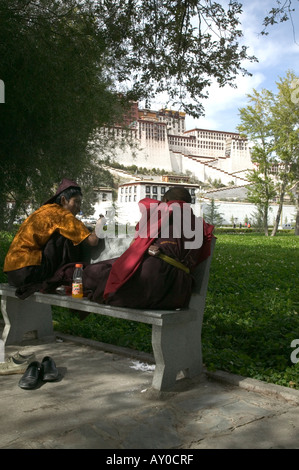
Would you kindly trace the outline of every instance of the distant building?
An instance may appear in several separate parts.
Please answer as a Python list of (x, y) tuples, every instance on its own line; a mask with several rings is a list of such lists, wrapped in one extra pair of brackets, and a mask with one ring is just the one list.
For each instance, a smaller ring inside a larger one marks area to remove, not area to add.
[[(224, 223), (230, 225), (232, 220), (243, 224), (245, 219), (252, 219), (255, 209), (254, 205), (242, 201), (246, 196), (249, 183), (246, 172), (258, 168), (252, 162), (248, 140), (237, 133), (211, 130), (207, 129), (196, 129), (186, 130), (185, 123), (185, 113), (166, 109), (154, 110), (138, 108), (138, 103), (133, 103), (131, 112), (127, 113), (124, 126), (116, 126), (112, 129), (101, 128), (100, 133), (108, 135), (111, 131), (121, 144), (113, 149), (113, 160), (125, 167), (134, 165), (139, 168), (154, 169), (164, 172), (163, 176), (154, 176), (150, 179), (137, 173), (133, 175), (124, 169), (119, 169), (106, 166), (108, 170), (122, 181), (118, 189), (118, 198), (113, 205), (118, 221), (124, 224), (129, 223), (134, 225), (140, 218), (138, 202), (145, 197), (161, 200), (166, 191), (172, 186), (181, 185), (189, 189), (192, 199), (192, 207), (196, 215), (201, 216), (212, 198), (227, 200), (218, 202), (223, 217)], [(200, 183), (205, 183), (217, 180), (227, 187), (203, 193), (200, 189)], [(292, 206), (284, 209), (284, 217), (292, 221)], [(129, 137), (134, 147), (124, 144), (124, 136)], [(274, 204), (271, 207), (271, 218), (275, 215), (278, 206)], [(191, 177), (198, 179), (198, 184), (190, 184)], [(278, 168), (273, 168), (274, 175)], [(112, 193), (110, 207), (112, 203)]]
[(108, 210), (112, 207), (113, 199), (113, 189), (108, 187), (102, 187), (98, 188), (94, 188), (94, 190), (97, 195), (97, 200), (95, 204), (94, 205), (94, 215), (97, 219), (101, 215), (105, 216)]
[[(237, 186), (247, 183), (246, 174), (248, 170), (253, 168), (247, 139), (242, 137), (238, 133), (199, 129), (185, 130), (185, 113), (164, 109), (157, 111), (146, 109), (139, 109), (135, 102), (131, 114), (126, 117), (127, 129), (116, 126), (111, 132), (123, 143), (125, 132), (135, 144), (134, 150), (129, 145), (116, 148), (113, 157), (115, 161), (126, 166), (134, 165), (150, 169), (155, 168), (170, 173), (184, 174), (188, 173), (204, 183), (209, 179), (220, 179), (223, 184), (233, 184)], [(106, 133), (102, 128), (101, 132)]]
[[(141, 181), (133, 181), (119, 185), (118, 191), (117, 212), (118, 220), (122, 223), (128, 222), (133, 223), (137, 222), (140, 218), (140, 213), (138, 203), (141, 199), (148, 198), (158, 200), (162, 200), (163, 196), (171, 187), (179, 186), (183, 183), (171, 183), (147, 180)], [(200, 207), (196, 205), (196, 195), (199, 188), (197, 184), (183, 184), (184, 187), (189, 190), (191, 197), (191, 206), (195, 213), (196, 209), (200, 209)]]

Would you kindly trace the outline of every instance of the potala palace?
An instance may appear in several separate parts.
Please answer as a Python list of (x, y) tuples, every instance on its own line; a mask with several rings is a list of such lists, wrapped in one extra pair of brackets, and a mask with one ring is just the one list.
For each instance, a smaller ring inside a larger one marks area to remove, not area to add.
[[(200, 129), (185, 130), (185, 113), (164, 109), (157, 111), (146, 109), (139, 109), (138, 104), (134, 103), (125, 129), (119, 125), (112, 129), (116, 138), (123, 144), (125, 134), (134, 144), (134, 148), (128, 145), (120, 145), (114, 151), (113, 160), (125, 166), (133, 165), (144, 168), (161, 170), (163, 176), (151, 176), (131, 174), (107, 166), (107, 169), (122, 179), (118, 189), (117, 211), (120, 219), (133, 223), (137, 222), (140, 216), (137, 202), (144, 197), (160, 199), (170, 186), (178, 184), (188, 187), (191, 194), (194, 212), (198, 215), (202, 215), (211, 197), (215, 199), (227, 199), (231, 204), (220, 202), (219, 210), (223, 217), (225, 223), (230, 224), (233, 218), (237, 224), (244, 223), (244, 218), (250, 218), (252, 213), (256, 209), (254, 205), (240, 202), (242, 198), (246, 197), (246, 187), (249, 183), (246, 177), (247, 171), (254, 168), (251, 158), (248, 140), (237, 133)], [(112, 191), (106, 188), (99, 192), (99, 201), (95, 208), (96, 213), (104, 213), (108, 206), (112, 201)], [(201, 184), (205, 185), (209, 181), (220, 181), (226, 187), (214, 192), (202, 191)], [(292, 205), (289, 210), (285, 205), (283, 224), (286, 218), (290, 222), (295, 211)], [(273, 205), (273, 219), (276, 213)], [(104, 202), (100, 195), (104, 192)], [(231, 202), (237, 198), (239, 202)], [(225, 192), (225, 197), (221, 196)], [(192, 179), (193, 183), (188, 182)]]
[[(178, 174), (190, 173), (204, 183), (209, 177), (213, 180), (220, 178), (224, 185), (233, 183), (238, 186), (247, 182), (246, 177), (247, 170), (253, 168), (247, 139), (243, 138), (237, 133), (199, 129), (185, 130), (185, 113), (168, 110), (153, 111), (149, 110), (140, 110), (135, 103), (128, 126), (132, 139), (137, 144), (134, 151), (128, 146), (115, 152), (115, 160), (126, 166), (133, 165), (150, 169), (155, 168)], [(124, 129), (115, 127), (115, 133), (120, 139), (123, 134)]]

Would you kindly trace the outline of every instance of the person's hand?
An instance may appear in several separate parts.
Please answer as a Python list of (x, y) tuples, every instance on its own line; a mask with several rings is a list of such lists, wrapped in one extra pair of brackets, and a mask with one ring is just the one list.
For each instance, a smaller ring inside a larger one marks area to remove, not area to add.
[(148, 249), (148, 254), (152, 256), (158, 256), (160, 252), (159, 247), (154, 245), (151, 245)]

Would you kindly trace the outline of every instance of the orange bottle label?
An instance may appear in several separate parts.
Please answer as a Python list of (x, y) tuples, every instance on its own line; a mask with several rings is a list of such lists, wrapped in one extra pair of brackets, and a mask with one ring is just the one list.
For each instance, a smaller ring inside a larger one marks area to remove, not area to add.
[(82, 298), (83, 296), (83, 285), (82, 283), (78, 283), (74, 282), (73, 284), (72, 282), (72, 297), (78, 298)]

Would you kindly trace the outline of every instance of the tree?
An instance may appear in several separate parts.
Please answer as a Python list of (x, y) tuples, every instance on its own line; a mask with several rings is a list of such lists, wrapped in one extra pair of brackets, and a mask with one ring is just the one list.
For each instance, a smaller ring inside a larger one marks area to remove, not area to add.
[(292, 71), (288, 71), (285, 78), (277, 82), (278, 92), (274, 98), (271, 108), (271, 125), (273, 134), (274, 146), (274, 150), (277, 157), (276, 162), (278, 171), (276, 176), (279, 196), (279, 206), (276, 218), (271, 236), (276, 234), (280, 219), (284, 200), (287, 190), (290, 189), (299, 178), (299, 108), (297, 100), (294, 95), (294, 86), (299, 80)]
[(256, 169), (249, 172), (248, 179), (251, 183), (248, 189), (248, 200), (253, 203), (258, 207), (258, 211), (262, 216), (264, 231), (265, 235), (268, 236), (268, 215), (270, 202), (275, 195), (274, 184), (270, 175), (270, 171), (274, 162), (273, 151), (273, 143), (271, 139), (271, 130), (270, 119), (268, 111), (271, 100), (271, 93), (265, 90), (260, 93), (253, 89), (253, 94), (248, 96), (250, 104), (245, 108), (240, 109), (240, 118), (242, 123), (238, 127), (239, 131), (246, 134), (254, 143), (252, 150), (251, 157), (252, 161), (256, 164)]
[(264, 28), (261, 34), (268, 35), (269, 33), (267, 29), (268, 27), (278, 23), (279, 22), (291, 21), (293, 26), (293, 12), (296, 10), (293, 7), (294, 4), (292, 0), (286, 0), (282, 3), (281, 0), (276, 0), (277, 7), (273, 6), (264, 19), (263, 24)]
[(297, 211), (296, 216), (295, 231), (295, 235), (299, 235), (299, 179), (298, 177), (298, 181), (294, 186), (293, 190), (295, 195), (296, 209)]
[(259, 206), (257, 206), (257, 210), (250, 215), (252, 222), (252, 226), (254, 226), (257, 231), (263, 231), (264, 229), (264, 219), (263, 212)]
[(267, 224), (269, 203), (276, 194), (279, 198), (279, 204), (277, 215), (271, 235), (276, 234), (286, 193), (298, 180), (299, 170), (299, 109), (297, 101), (294, 97), (295, 86), (299, 80), (292, 71), (288, 71), (285, 78), (277, 82), (278, 91), (276, 95), (266, 90), (258, 93), (254, 90), (253, 95), (249, 95), (249, 100), (252, 104), (240, 110), (240, 116), (242, 123), (238, 128), (241, 132), (246, 133), (254, 143), (251, 160), (257, 164), (256, 170), (251, 171), (248, 178), (252, 185), (249, 190), (249, 200), (255, 203), (263, 213), (265, 233), (268, 236), (268, 228)]
[(223, 223), (223, 219), (221, 214), (218, 210), (218, 207), (216, 206), (214, 198), (212, 198), (210, 204), (205, 207), (204, 212), (204, 219), (209, 223), (213, 225), (220, 225)]
[(213, 77), (222, 86), (233, 83), (238, 73), (248, 74), (241, 64), (245, 58), (255, 59), (247, 55), (247, 48), (239, 43), (242, 36), (239, 18), (243, 6), (237, 1), (230, 1), (224, 6), (217, 2), (206, 0), (108, 0), (95, 2), (97, 6), (96, 14), (100, 22), (100, 26), (109, 36), (109, 57), (114, 78), (121, 86), (121, 90), (128, 89), (129, 84), (133, 84), (131, 91), (134, 97), (149, 100), (159, 93), (167, 93), (169, 100), (169, 105), (177, 107), (196, 117), (203, 114), (202, 99), (208, 95), (204, 90), (211, 82)]
[[(104, 76), (104, 70), (99, 67), (99, 58), (104, 54), (105, 45), (92, 18), (82, 8), (76, 9), (76, 2), (70, 0), (63, 2), (45, 0), (35, 1), (13, 0), (9, 2), (0, 0), (0, 16), (1, 20), (0, 39), (0, 75), (5, 83), (5, 104), (0, 105), (0, 159), (1, 163), (0, 186), (0, 200), (4, 216), (7, 211), (7, 198), (15, 203), (8, 215), (10, 224), (19, 209), (30, 206), (34, 207), (48, 198), (50, 188), (65, 176), (76, 179), (82, 184), (100, 186), (99, 177), (87, 147), (90, 136), (96, 126), (113, 121), (121, 113), (119, 100), (110, 88), (112, 82)], [(0, 225), (4, 223), (5, 217), (1, 217)]]

